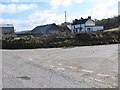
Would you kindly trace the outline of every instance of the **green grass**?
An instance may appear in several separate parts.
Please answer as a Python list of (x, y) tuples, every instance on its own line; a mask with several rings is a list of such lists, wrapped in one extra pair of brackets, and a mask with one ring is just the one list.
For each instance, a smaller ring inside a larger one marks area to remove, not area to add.
[(103, 31), (105, 32), (112, 31), (116, 31), (120, 30), (120, 26), (117, 28), (110, 29)]

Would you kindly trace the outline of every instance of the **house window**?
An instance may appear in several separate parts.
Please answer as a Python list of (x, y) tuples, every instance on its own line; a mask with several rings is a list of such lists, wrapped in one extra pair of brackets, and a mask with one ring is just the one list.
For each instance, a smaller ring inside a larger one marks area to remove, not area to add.
[(77, 30), (77, 33), (81, 32), (80, 31), (79, 27)]
[(78, 29), (76, 29), (76, 32), (78, 32)]
[(80, 31), (82, 31), (82, 27), (80, 27)]
[(74, 34), (76, 31), (76, 29), (74, 29), (73, 32)]
[(88, 28), (87, 27), (87, 31), (90, 31), (92, 29)]

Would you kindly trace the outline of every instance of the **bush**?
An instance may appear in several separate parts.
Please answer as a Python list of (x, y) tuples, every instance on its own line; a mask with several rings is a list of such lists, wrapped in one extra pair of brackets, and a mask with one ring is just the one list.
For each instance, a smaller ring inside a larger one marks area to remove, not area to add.
[(63, 47), (68, 47), (79, 46), (96, 45), (111, 44), (120, 43), (120, 31), (116, 31), (106, 32), (98, 31), (100, 32), (89, 32), (76, 34), (63, 36), (55, 35), (3, 35), (2, 38), (2, 48), (5, 49), (24, 49), (41, 48), (46, 48)]

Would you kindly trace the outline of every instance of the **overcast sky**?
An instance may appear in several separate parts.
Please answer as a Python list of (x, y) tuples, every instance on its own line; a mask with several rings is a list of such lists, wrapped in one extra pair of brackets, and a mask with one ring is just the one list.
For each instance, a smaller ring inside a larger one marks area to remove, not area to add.
[(118, 4), (119, 0), (0, 0), (0, 23), (10, 23), (14, 24), (16, 31), (30, 30), (37, 26), (37, 25), (41, 25), (53, 23), (59, 24), (63, 22), (64, 22), (64, 11), (67, 11), (67, 21), (72, 22), (72, 20), (76, 19), (80, 19), (81, 17), (86, 18), (91, 15), (92, 19), (97, 19), (110, 18), (118, 15)]

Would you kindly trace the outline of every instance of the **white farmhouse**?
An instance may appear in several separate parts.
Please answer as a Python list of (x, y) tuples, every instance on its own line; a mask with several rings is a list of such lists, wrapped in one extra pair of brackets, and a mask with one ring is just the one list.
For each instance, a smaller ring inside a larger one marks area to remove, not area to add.
[(82, 16), (80, 20), (76, 19), (74, 20), (71, 26), (71, 32), (74, 33), (78, 33), (82, 31), (84, 32), (87, 31), (93, 31), (102, 30), (105, 28), (102, 26), (96, 26), (94, 21), (92, 20), (90, 16), (87, 17), (89, 18), (83, 19)]

